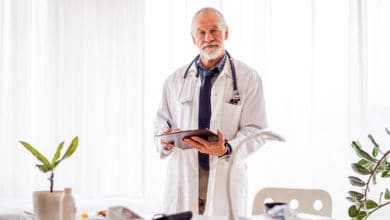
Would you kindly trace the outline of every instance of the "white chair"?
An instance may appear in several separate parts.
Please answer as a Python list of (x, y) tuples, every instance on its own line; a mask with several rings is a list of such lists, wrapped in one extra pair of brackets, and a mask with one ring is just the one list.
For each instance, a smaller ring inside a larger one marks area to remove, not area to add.
[(329, 193), (323, 190), (317, 189), (307, 189), (285, 188), (262, 188), (256, 195), (253, 203), (252, 210), (252, 215), (258, 215), (264, 213), (264, 203), (269, 202), (284, 202), (289, 203), (290, 209), (296, 212), (299, 212), (317, 215), (331, 217), (332, 215), (332, 201), (331, 197)]

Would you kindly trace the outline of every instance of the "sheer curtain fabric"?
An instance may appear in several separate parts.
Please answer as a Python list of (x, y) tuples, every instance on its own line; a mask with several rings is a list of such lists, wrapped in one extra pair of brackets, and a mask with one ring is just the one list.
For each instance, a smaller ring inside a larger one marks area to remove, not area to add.
[(49, 190), (47, 175), (40, 172), (34, 166), (38, 161), (17, 142), (21, 140), (29, 142), (51, 159), (58, 144), (64, 140), (66, 148), (74, 136), (79, 136), (79, 147), (73, 156), (60, 164), (55, 173), (55, 188), (59, 190), (66, 186), (72, 187), (76, 193), (106, 194), (120, 194), (136, 196), (142, 196), (144, 191), (143, 185), (144, 167), (143, 121), (144, 47), (144, 1), (129, 1), (125, 0), (99, 1), (57, 0), (53, 1), (17, 0), (2, 0), (0, 4), (0, 152), (2, 156), (0, 162), (0, 195), (29, 194), (34, 190)]

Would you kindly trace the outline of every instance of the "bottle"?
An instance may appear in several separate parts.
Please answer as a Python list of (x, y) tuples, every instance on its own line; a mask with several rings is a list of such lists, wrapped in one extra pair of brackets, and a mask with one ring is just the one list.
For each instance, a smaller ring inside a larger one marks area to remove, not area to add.
[(61, 208), (61, 220), (75, 220), (76, 213), (75, 202), (72, 193), (72, 188), (64, 188), (64, 195), (62, 199)]

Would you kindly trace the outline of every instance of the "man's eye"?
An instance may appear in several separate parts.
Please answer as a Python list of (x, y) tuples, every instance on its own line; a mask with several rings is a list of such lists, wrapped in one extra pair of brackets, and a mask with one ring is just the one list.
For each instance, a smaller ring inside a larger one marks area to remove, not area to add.
[(201, 31), (200, 30), (199, 35), (205, 35), (205, 31)]

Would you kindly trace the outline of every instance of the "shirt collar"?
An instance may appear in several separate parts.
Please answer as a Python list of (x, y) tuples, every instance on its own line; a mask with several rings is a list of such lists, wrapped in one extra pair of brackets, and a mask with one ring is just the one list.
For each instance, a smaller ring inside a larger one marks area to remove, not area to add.
[[(213, 67), (208, 70), (212, 70), (216, 68), (218, 71), (218, 73), (222, 72), (223, 69), (225, 65), (226, 61), (226, 53), (225, 53), (222, 59)], [(199, 70), (206, 71), (207, 71), (201, 63), (200, 58), (196, 61), (196, 65), (201, 69)]]

